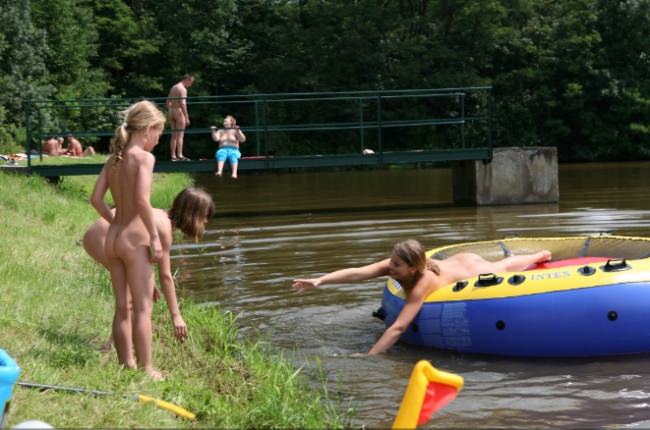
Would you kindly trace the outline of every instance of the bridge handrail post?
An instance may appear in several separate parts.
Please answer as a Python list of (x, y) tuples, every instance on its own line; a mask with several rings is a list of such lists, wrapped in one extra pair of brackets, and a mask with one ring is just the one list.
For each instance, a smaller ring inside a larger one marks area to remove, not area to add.
[[(36, 108), (38, 111), (38, 134), (39, 144), (38, 142), (39, 148), (39, 159), (42, 163), (43, 157), (43, 146), (42, 142), (44, 137), (43, 134), (43, 113), (41, 108), (37, 106)], [(30, 156), (29, 152), (28, 154), (28, 158), (32, 158)]]
[(382, 101), (381, 103), (382, 97), (379, 93), (376, 98), (377, 100), (377, 128), (378, 150), (378, 164), (383, 164), (383, 138), (382, 133), (383, 135), (382, 114)]
[(360, 142), (361, 147), (359, 152), (363, 152), (364, 148), (365, 148), (364, 133), (363, 122), (364, 124), (363, 111), (363, 101), (361, 97), (358, 97), (359, 119)]
[(254, 104), (254, 118), (255, 126), (256, 152), (256, 156), (260, 156), (260, 133), (259, 131), (260, 129), (259, 124), (260, 126), (259, 119), (259, 101), (255, 99)]
[(264, 146), (265, 168), (267, 169), (269, 168), (268, 149), (268, 121), (267, 117), (268, 103), (266, 98), (262, 99), (263, 103), (263, 112), (264, 134), (264, 140), (263, 138)]
[(490, 155), (490, 159), (488, 161), (492, 161), (493, 146), (493, 142), (494, 124), (493, 120), (494, 106), (493, 92), (491, 86), (488, 90), (488, 146)]
[(29, 116), (30, 110), (30, 106), (31, 102), (28, 100), (23, 100), (22, 104), (23, 112), (25, 127), (25, 137), (26, 141), (25, 144), (27, 155), (28, 155), (27, 160), (27, 164), (28, 170), (31, 170), (31, 157), (29, 156), (31, 151), (31, 132)]
[(460, 97), (461, 119), (460, 133), (461, 135), (461, 148), (465, 149), (465, 93), (461, 93)]

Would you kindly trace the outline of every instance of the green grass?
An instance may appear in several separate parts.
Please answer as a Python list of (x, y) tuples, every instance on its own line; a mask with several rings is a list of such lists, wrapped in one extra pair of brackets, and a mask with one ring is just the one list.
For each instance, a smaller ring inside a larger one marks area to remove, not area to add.
[[(188, 300), (181, 300), (182, 312), (190, 331), (190, 338), (183, 345), (174, 340), (167, 309), (162, 300), (154, 309), (154, 364), (168, 376), (164, 382), (152, 382), (140, 372), (125, 370), (117, 366), (115, 352), (103, 353), (98, 349), (109, 334), (113, 307), (109, 275), (84, 254), (78, 243), (85, 229), (98, 217), (88, 202), (94, 177), (67, 177), (58, 187), (41, 178), (0, 172), (0, 226), (2, 233), (0, 244), (0, 304), (0, 344), (18, 363), (22, 370), (20, 380), (116, 392), (115, 396), (105, 397), (49, 391), (41, 392), (16, 386), (7, 423), (9, 427), (30, 419), (45, 421), (58, 428), (75, 427), (132, 427), (309, 428), (342, 427), (347, 424), (325, 389), (315, 390), (303, 373), (293, 367), (288, 360), (261, 341), (240, 340), (235, 316), (226, 310), (198, 306)], [(176, 193), (189, 184), (189, 178), (181, 174), (155, 174), (152, 202), (157, 207), (169, 207)], [(181, 420), (168, 411), (134, 401), (129, 397), (140, 393), (170, 401), (198, 414), (197, 421)]]

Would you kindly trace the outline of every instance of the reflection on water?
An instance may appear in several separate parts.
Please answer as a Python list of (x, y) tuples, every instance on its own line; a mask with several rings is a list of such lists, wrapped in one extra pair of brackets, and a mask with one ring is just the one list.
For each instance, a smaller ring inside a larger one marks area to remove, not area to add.
[[(297, 365), (314, 366), (314, 357), (320, 357), (331, 389), (357, 411), (354, 424), (385, 427), (391, 424), (413, 365), (418, 359), (427, 358), (440, 368), (463, 375), (466, 385), (458, 399), (439, 413), (426, 426), (447, 428), (506, 427), (522, 428), (559, 427), (650, 427), (650, 390), (645, 382), (650, 374), (650, 356), (571, 360), (530, 360), (466, 355), (397, 345), (389, 353), (370, 358), (350, 358), (350, 353), (368, 350), (383, 331), (383, 324), (370, 316), (380, 303), (383, 280), (353, 285), (330, 286), (301, 294), (294, 293), (290, 287), (292, 278), (318, 275), (338, 268), (363, 265), (386, 257), (394, 242), (413, 236), (429, 248), (457, 242), (493, 239), (508, 236), (545, 236), (603, 232), (647, 236), (650, 225), (650, 163), (561, 166), (560, 177), (560, 204), (472, 208), (451, 206), (450, 170), (434, 169), (244, 175), (237, 181), (200, 175), (197, 181), (211, 191), (222, 213), (260, 213), (256, 216), (218, 216), (211, 222), (201, 244), (182, 244), (175, 247), (173, 264), (186, 294), (200, 301), (239, 313), (243, 334), (259, 329), (275, 346), (292, 355)], [(316, 211), (320, 204), (330, 211)], [(406, 209), (388, 210), (402, 204)], [(370, 206), (381, 210), (357, 209)]]

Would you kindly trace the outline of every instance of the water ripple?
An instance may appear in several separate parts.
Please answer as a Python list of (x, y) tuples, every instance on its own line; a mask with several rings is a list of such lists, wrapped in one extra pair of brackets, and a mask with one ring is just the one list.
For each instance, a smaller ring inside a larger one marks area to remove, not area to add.
[[(264, 333), (274, 346), (285, 351), (314, 378), (314, 384), (320, 382), (315, 357), (320, 360), (331, 392), (338, 393), (344, 406), (355, 408), (354, 426), (390, 427), (414, 363), (423, 358), (432, 360), (436, 367), (463, 375), (466, 384), (458, 399), (438, 413), (427, 428), (650, 428), (647, 411), (650, 395), (645, 383), (650, 376), (649, 357), (566, 360), (530, 360), (464, 355), (446, 351), (416, 348), (398, 344), (388, 354), (362, 359), (350, 357), (353, 352), (367, 351), (384, 331), (383, 323), (370, 316), (380, 303), (384, 280), (351, 285), (330, 286), (296, 295), (291, 289), (291, 280), (297, 277), (313, 277), (342, 267), (361, 266), (387, 257), (393, 242), (411, 237), (418, 238), (428, 248), (460, 242), (495, 239), (510, 236), (545, 236), (603, 232), (643, 236), (650, 230), (650, 164), (626, 165), (565, 166), (561, 172), (561, 200), (559, 204), (491, 207), (455, 207), (450, 205), (419, 209), (345, 212), (320, 214), (311, 210), (299, 215), (272, 215), (234, 218), (218, 217), (210, 222), (202, 243), (180, 243), (173, 248), (173, 262), (182, 291), (196, 300), (238, 313), (242, 334)], [(450, 172), (424, 168), (418, 172), (394, 170), (382, 173), (346, 172), (317, 176), (324, 188), (331, 180), (330, 201), (340, 206), (354, 206), (371, 197), (348, 194), (346, 185), (375, 179), (378, 197), (412, 203), (426, 190), (430, 193), (450, 185)], [(319, 195), (302, 190), (297, 198), (288, 191), (293, 183), (278, 176), (258, 178), (250, 177), (237, 184), (260, 182), (259, 189), (270, 189), (265, 181), (273, 182), (274, 207), (290, 207), (294, 204), (318, 204)], [(244, 189), (216, 200), (248, 208), (255, 202), (232, 202), (245, 193)], [(431, 202), (444, 202), (450, 195), (430, 194)]]

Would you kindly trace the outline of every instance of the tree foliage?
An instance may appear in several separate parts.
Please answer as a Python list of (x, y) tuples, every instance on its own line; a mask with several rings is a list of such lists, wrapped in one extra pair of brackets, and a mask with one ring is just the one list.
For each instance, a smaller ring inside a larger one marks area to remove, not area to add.
[(0, 143), (11, 145), (14, 139), (22, 137), (20, 126), (22, 118), (21, 99), (26, 98), (47, 98), (53, 94), (54, 89), (49, 83), (45, 59), (49, 52), (49, 48), (46, 43), (44, 30), (37, 28), (33, 23), (29, 0), (1, 0), (0, 15), (0, 92), (3, 96), (0, 100)]
[[(197, 79), (189, 95), (435, 88), (492, 85), (494, 89), (496, 144), (505, 146), (542, 145), (558, 146), (562, 160), (627, 159), (650, 158), (650, 0), (568, 0), (560, 2), (541, 0), (273, 0), (0, 0), (0, 92), (0, 144), (23, 139), (21, 100), (37, 98), (69, 99), (73, 98), (162, 97), (183, 73), (193, 73)], [(332, 121), (358, 114), (358, 106), (324, 105), (293, 113), (286, 109), (280, 113), (308, 121), (321, 117)], [(46, 114), (41, 120), (55, 128), (90, 128), (92, 113), (69, 109)], [(415, 103), (396, 106), (392, 114), (402, 119), (449, 113), (458, 107)], [(402, 138), (430, 148), (456, 141), (458, 133), (443, 130), (440, 138), (431, 139), (423, 128), (403, 131)], [(196, 111), (196, 120), (206, 125), (227, 112)], [(290, 152), (309, 145), (309, 138), (299, 142), (282, 138), (278, 144)], [(102, 121), (111, 121), (104, 111)]]

